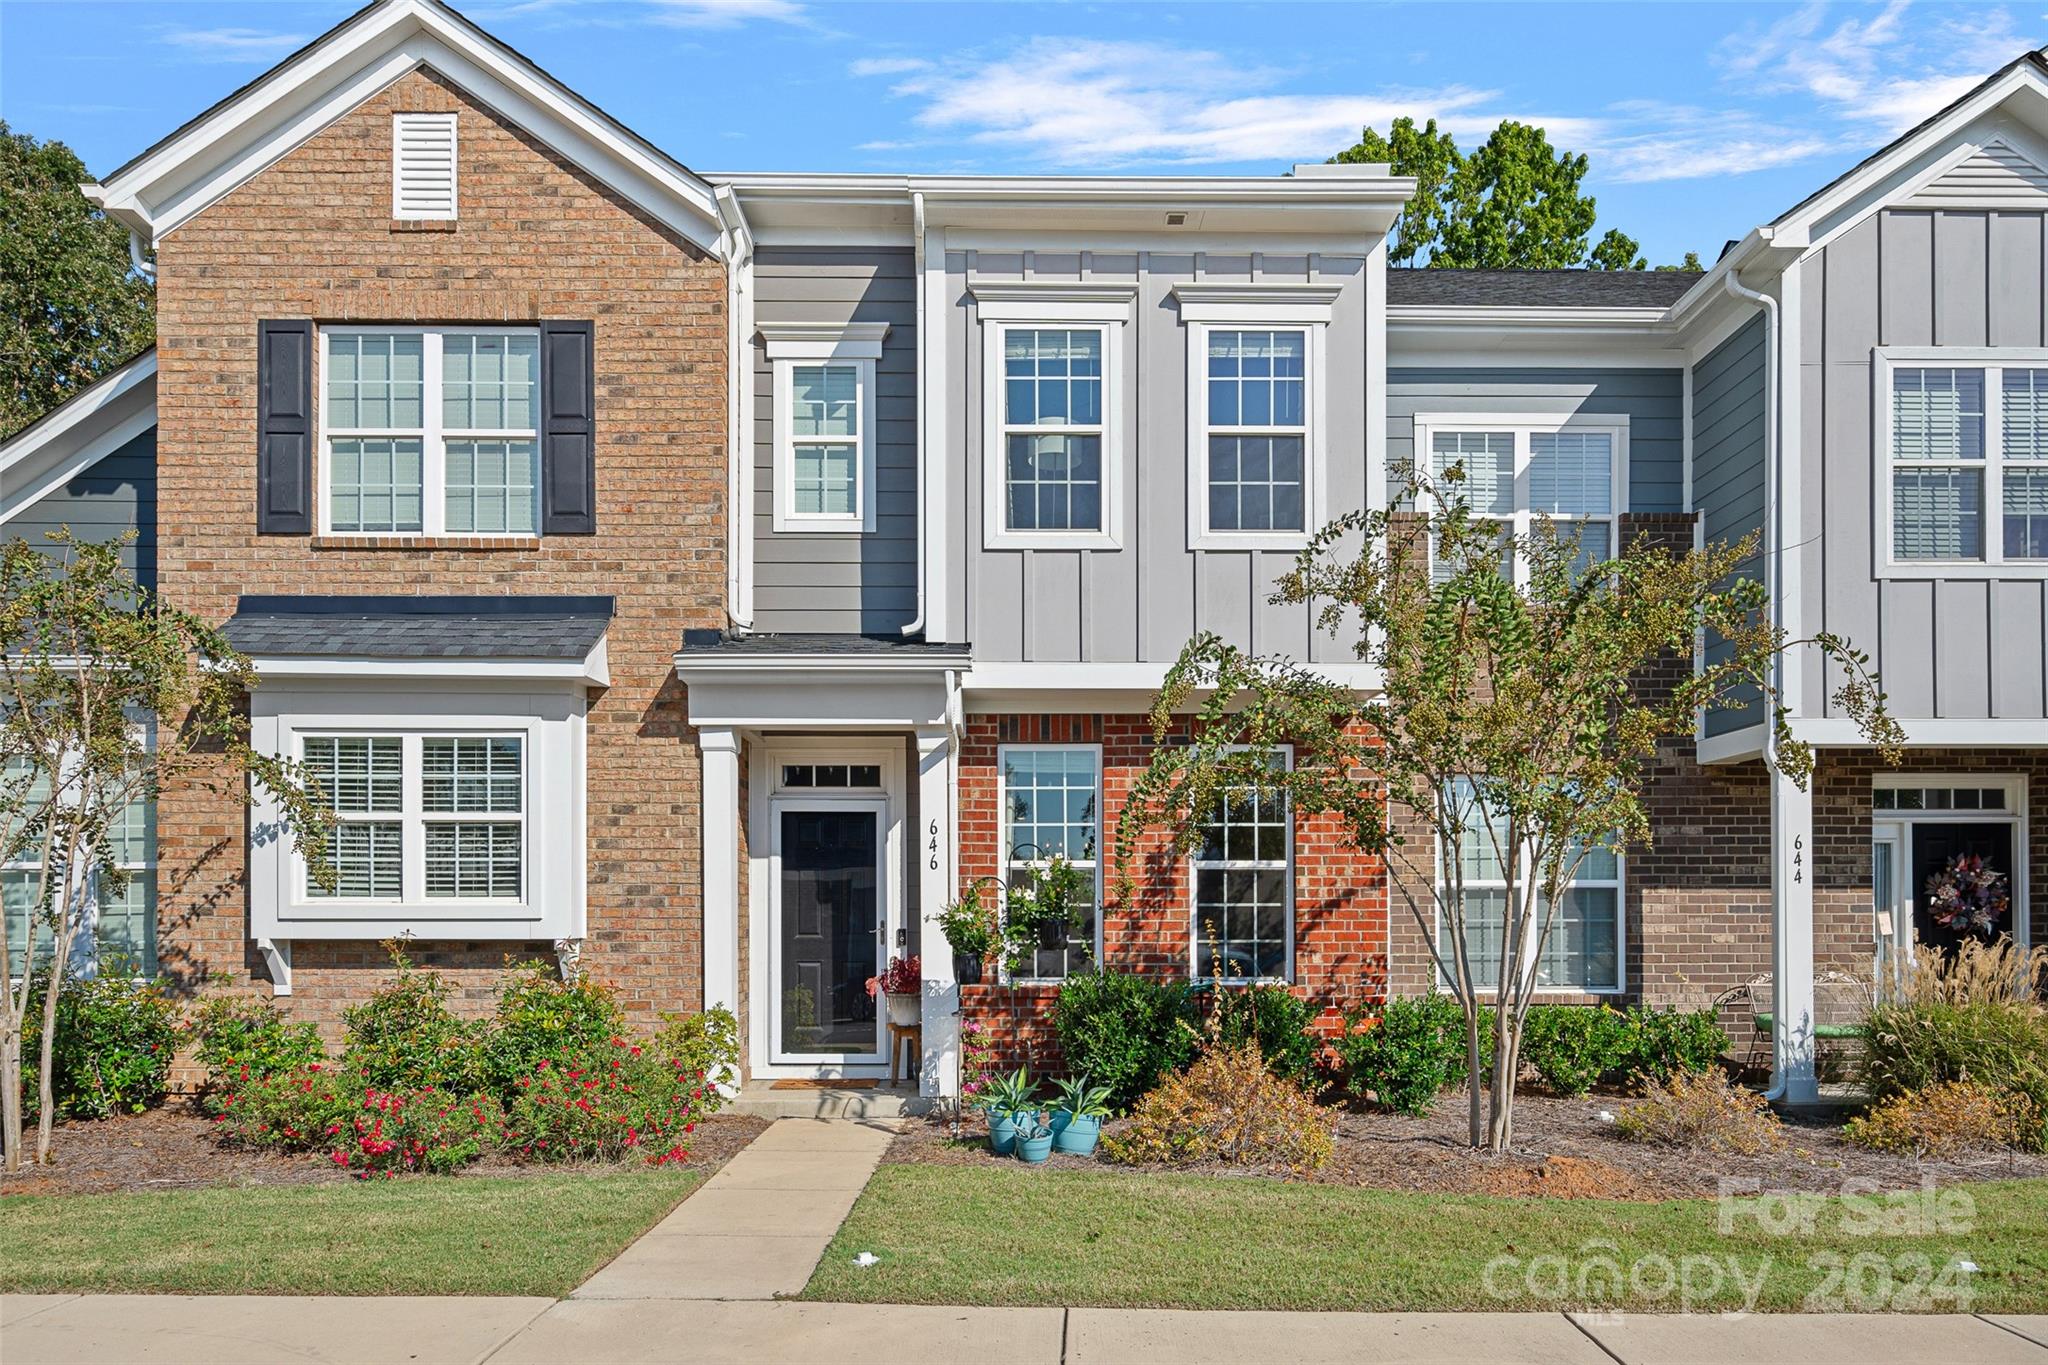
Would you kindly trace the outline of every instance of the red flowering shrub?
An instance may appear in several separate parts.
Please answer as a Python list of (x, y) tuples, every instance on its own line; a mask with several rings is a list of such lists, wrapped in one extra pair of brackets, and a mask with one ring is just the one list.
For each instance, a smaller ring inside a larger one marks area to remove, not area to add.
[(641, 1152), (652, 1165), (685, 1160), (685, 1142), (699, 1117), (715, 1107), (714, 1090), (701, 1071), (615, 1036), (601, 1050), (539, 1063), (529, 1075), (520, 1077), (507, 1118), (507, 1144), (518, 1156), (535, 1161), (616, 1160)]
[(353, 1069), (317, 1063), (254, 1080), (221, 1100), (216, 1124), (223, 1142), (293, 1152), (320, 1152), (336, 1165), (361, 1176), (406, 1171), (446, 1173), (474, 1161), (502, 1140), (505, 1129), (503, 1108), (489, 1095), (460, 1096), (430, 1087), (397, 1092), (373, 1086)]

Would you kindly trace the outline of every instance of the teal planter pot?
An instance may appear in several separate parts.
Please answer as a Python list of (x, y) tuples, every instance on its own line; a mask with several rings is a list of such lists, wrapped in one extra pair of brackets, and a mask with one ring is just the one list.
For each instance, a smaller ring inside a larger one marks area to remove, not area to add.
[(1045, 1162), (1050, 1156), (1055, 1139), (1049, 1128), (1040, 1128), (1035, 1136), (1019, 1134), (1015, 1139), (1016, 1153), (1025, 1162), (1035, 1164)]
[(1066, 1111), (1060, 1111), (1053, 1116), (1054, 1145), (1059, 1151), (1082, 1156), (1090, 1155), (1095, 1151), (1101, 1132), (1101, 1119), (1097, 1117), (1077, 1117)]
[(987, 1114), (991, 1152), (997, 1155), (1010, 1155), (1014, 1149), (1017, 1136), (1017, 1128), (1014, 1114), (990, 1109)]

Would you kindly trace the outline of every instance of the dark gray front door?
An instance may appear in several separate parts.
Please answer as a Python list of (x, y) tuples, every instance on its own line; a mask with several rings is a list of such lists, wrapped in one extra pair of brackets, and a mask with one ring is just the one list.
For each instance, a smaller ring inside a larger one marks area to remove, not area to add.
[[(2013, 827), (2010, 823), (1922, 822), (1912, 826), (1911, 877), (1907, 887), (1914, 898), (1913, 930), (1919, 943), (1946, 951), (1956, 948), (1964, 934), (1934, 922), (1928, 912), (1928, 883), (1960, 854), (1978, 854), (1989, 867), (2006, 876), (2008, 897), (2012, 894)], [(1990, 934), (2013, 933), (2013, 920), (2010, 908)]]
[(880, 816), (871, 810), (786, 810), (780, 816), (780, 992), (777, 1004), (781, 1052), (826, 1057), (869, 1056), (878, 1052), (876, 1001), (866, 994), (866, 981), (877, 972), (880, 895), (877, 877)]

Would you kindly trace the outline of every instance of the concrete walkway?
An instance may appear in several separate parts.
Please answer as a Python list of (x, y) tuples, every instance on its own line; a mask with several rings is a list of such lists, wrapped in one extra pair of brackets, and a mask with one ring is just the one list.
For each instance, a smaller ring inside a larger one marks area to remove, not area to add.
[(786, 1119), (774, 1122), (669, 1215), (572, 1294), (575, 1300), (764, 1300), (801, 1293), (823, 1253), (869, 1179), (894, 1135), (892, 1126), (864, 1122)]

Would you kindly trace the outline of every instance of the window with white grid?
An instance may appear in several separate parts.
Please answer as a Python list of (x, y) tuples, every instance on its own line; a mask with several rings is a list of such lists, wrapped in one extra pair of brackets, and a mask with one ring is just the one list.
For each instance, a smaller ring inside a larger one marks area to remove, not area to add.
[(304, 892), (309, 898), (367, 902), (456, 901), (519, 902), (525, 898), (526, 798), (524, 741), (518, 736), (409, 734), (308, 735), (301, 738), (301, 756), (335, 817), (327, 854), (338, 879), (333, 890), (323, 890), (308, 872)]
[(1004, 880), (1013, 885), (1029, 878), (1046, 860), (1061, 856), (1083, 874), (1089, 892), (1083, 926), (1061, 948), (1036, 948), (1028, 976), (1032, 979), (1060, 979), (1093, 963), (1098, 949), (1099, 859), (1101, 772), (1100, 750), (1092, 746), (1004, 746), (1000, 753), (1003, 813)]
[[(1539, 989), (1606, 993), (1621, 989), (1622, 861), (1612, 850), (1597, 846), (1587, 851), (1551, 925), (1535, 974)], [(1506, 818), (1484, 808), (1471, 781), (1460, 779), (1454, 784), (1454, 799), (1465, 806), (1466, 827), (1456, 855), (1463, 881), (1468, 961), (1476, 981), (1482, 986), (1498, 981), (1505, 925), (1511, 901), (1508, 860), (1514, 855), (1508, 845)], [(1439, 952), (1449, 961), (1455, 952), (1448, 917), (1438, 914)], [(1450, 870), (1444, 859), (1439, 860), (1446, 896), (1450, 889)], [(1525, 850), (1517, 865), (1526, 876), (1530, 860)]]
[[(73, 961), (89, 970), (148, 977), (157, 971), (155, 909), (155, 803), (145, 793), (127, 804), (108, 826), (109, 860), (97, 869), (84, 888), (86, 943), (73, 946)], [(35, 960), (46, 961), (50, 946), (50, 931), (38, 845), (29, 845), (0, 865), (0, 910), (4, 910), (14, 972), (20, 973), (33, 931)], [(31, 810), (48, 801), (49, 779), (23, 758), (10, 758), (0, 779), (7, 799)]]
[(1308, 333), (1306, 329), (1211, 329), (1206, 332), (1206, 461), (1204, 470), (1206, 534), (1305, 533), (1308, 529)]
[(2048, 566), (2048, 353), (1934, 349), (1879, 352), (1885, 401), (1880, 445), (1887, 523), (1879, 529), (1889, 548), (1889, 568), (1918, 565), (1941, 566), (1942, 572)]
[(537, 423), (539, 357), (537, 332), (520, 330), (328, 328), (321, 335), (324, 521), (332, 534), (392, 534), (530, 536), (537, 533), (539, 510), (539, 445)]
[(788, 420), (791, 449), (789, 516), (807, 521), (859, 523), (863, 516), (863, 363), (793, 364), (789, 374)]
[[(1557, 536), (1577, 542), (1580, 571), (1617, 553), (1615, 520), (1625, 504), (1628, 426), (1625, 418), (1584, 416), (1500, 417), (1489, 415), (1435, 415), (1416, 417), (1419, 476), (1451, 500), (1463, 502), (1475, 519), (1497, 522), (1504, 536), (1525, 538), (1546, 520)], [(1526, 579), (1527, 563), (1518, 555), (1510, 568), (1518, 582)], [(1455, 566), (1433, 561), (1432, 572), (1440, 579), (1448, 576)], [(1462, 471), (1462, 478), (1446, 477), (1454, 469)]]
[[(1204, 829), (1192, 861), (1194, 908), (1192, 946), (1195, 978), (1229, 984), (1290, 979), (1293, 929), (1292, 830), (1286, 794), (1244, 786), (1226, 792)], [(1286, 765), (1289, 755), (1275, 755), (1275, 764)]]
[(1001, 437), (1003, 452), (1003, 529), (1007, 532), (1098, 532), (1103, 530), (1106, 328), (1008, 326), (1000, 329), (1002, 350)]

